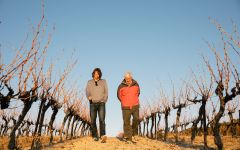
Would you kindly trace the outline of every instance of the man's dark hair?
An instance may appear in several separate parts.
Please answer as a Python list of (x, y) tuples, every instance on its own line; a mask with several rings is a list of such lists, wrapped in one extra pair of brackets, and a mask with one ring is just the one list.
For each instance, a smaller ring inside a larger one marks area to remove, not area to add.
[(97, 72), (98, 72), (99, 76), (99, 79), (101, 79), (102, 75), (101, 69), (99, 68), (95, 68), (92, 73), (92, 77), (94, 77), (94, 73)]

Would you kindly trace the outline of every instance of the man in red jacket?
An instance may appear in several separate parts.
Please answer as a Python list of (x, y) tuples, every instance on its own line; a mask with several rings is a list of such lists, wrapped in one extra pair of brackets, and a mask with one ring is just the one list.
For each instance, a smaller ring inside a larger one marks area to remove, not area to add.
[[(132, 136), (134, 136), (138, 134), (138, 130), (139, 112), (139, 101), (140, 89), (138, 83), (132, 78), (132, 74), (130, 72), (126, 72), (124, 76), (124, 79), (120, 85), (119, 85), (117, 93), (118, 99), (120, 100), (122, 108), (122, 112), (124, 125), (123, 124), (124, 132), (124, 137), (125, 137), (127, 141), (131, 141), (132, 143)], [(132, 127), (130, 123), (131, 116), (133, 117), (132, 122)]]

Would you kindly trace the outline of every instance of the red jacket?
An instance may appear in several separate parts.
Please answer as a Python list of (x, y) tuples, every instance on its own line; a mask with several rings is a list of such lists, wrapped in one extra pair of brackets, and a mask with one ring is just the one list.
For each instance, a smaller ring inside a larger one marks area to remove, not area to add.
[(126, 83), (124, 79), (120, 85), (119, 85), (117, 93), (118, 99), (120, 100), (123, 110), (124, 108), (128, 109), (132, 109), (133, 106), (135, 106), (139, 105), (139, 101), (140, 89), (138, 83), (134, 80), (132, 80), (132, 83), (129, 87)]

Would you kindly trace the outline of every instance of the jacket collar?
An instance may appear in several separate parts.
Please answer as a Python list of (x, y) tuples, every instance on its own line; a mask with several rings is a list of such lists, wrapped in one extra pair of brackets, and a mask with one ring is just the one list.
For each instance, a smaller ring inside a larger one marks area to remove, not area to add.
[[(129, 86), (133, 86), (138, 83), (133, 79), (132, 80), (132, 84)], [(124, 78), (121, 84), (124, 84), (122, 85), (128, 86)]]

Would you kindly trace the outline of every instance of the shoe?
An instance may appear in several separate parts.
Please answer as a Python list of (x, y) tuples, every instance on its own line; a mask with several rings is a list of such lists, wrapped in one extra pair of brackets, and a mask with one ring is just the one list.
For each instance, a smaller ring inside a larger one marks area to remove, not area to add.
[(131, 140), (127, 140), (126, 143), (129, 144), (136, 144), (138, 142)]
[(95, 140), (93, 141), (99, 141), (99, 138), (97, 137), (92, 138)]
[(107, 137), (108, 136), (104, 135), (102, 136), (101, 137), (101, 143), (106, 143), (107, 139)]
[(139, 141), (139, 136), (133, 136), (133, 140), (135, 141)]
[(130, 140), (134, 143), (137, 143), (137, 140), (134, 139)]
[(118, 137), (119, 140), (125, 142), (127, 141), (127, 139), (123, 137), (121, 138)]
[(124, 138), (124, 140), (122, 140), (128, 144), (136, 144), (136, 141), (131, 140), (133, 139), (128, 138)]
[(130, 140), (126, 137), (122, 137), (122, 141), (124, 142), (128, 142), (126, 141)]

